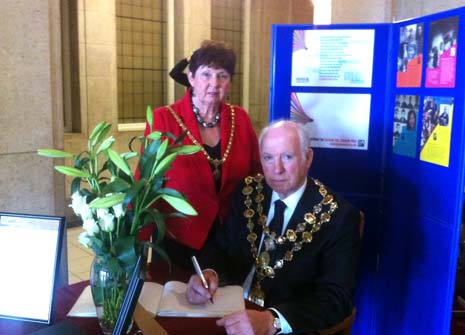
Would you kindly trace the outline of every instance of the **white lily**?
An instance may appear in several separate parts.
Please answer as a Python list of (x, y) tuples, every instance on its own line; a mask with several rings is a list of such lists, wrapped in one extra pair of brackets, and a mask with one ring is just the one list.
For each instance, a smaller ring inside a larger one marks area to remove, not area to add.
[(78, 237), (78, 241), (87, 248), (91, 248), (93, 243), (92, 242), (92, 241), (87, 233), (88, 232), (82, 232)]
[(115, 224), (115, 215), (111, 214), (108, 208), (105, 208), (101, 209), (97, 209), (97, 215), (101, 229), (104, 231), (108, 232), (112, 232), (114, 230)]
[(83, 227), (89, 236), (93, 236), (101, 231), (96, 221), (92, 218), (91, 218), (89, 219), (84, 220), (83, 225)]

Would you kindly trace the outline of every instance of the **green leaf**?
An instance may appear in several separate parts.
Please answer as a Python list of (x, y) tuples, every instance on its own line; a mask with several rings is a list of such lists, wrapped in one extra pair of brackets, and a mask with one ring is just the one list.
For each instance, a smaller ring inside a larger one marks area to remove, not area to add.
[(160, 244), (163, 240), (165, 235), (165, 221), (163, 216), (158, 209), (149, 208), (143, 212), (143, 214), (147, 214), (144, 219), (144, 222), (142, 223), (142, 227), (147, 225), (151, 223), (156, 225), (156, 229), (155, 234), (156, 234), (154, 243), (156, 244)]
[(38, 149), (37, 151), (39, 155), (40, 155), (52, 158), (72, 158), (74, 155), (70, 153), (64, 151), (53, 149)]
[(117, 194), (113, 194), (113, 195), (102, 198), (98, 198), (94, 200), (89, 204), (91, 208), (108, 208), (116, 205), (122, 203), (125, 196), (125, 194), (123, 193), (119, 193)]
[(150, 128), (151, 130), (153, 126), (153, 113), (152, 108), (149, 104), (146, 109), (146, 119), (148, 124)]
[(101, 132), (103, 128), (107, 125), (107, 122), (103, 121), (96, 125), (96, 126), (93, 130), (90, 136), (89, 137), (89, 141), (92, 141), (97, 134)]
[(74, 178), (71, 185), (71, 194), (75, 193), (75, 192), (80, 190), (81, 178)]
[(98, 149), (96, 153), (97, 155), (101, 152), (106, 150), (112, 146), (115, 141), (115, 138), (113, 136), (109, 136), (111, 137), (106, 138), (102, 143)]
[(135, 236), (126, 236), (128, 237), (120, 238), (116, 239), (114, 243), (114, 249), (118, 259), (123, 265), (123, 266), (128, 273), (131, 273), (132, 270), (137, 261), (137, 257), (134, 246), (135, 244)]
[(111, 149), (108, 149), (107, 152), (108, 156), (113, 163), (121, 170), (129, 176), (131, 176), (132, 175), (129, 167), (124, 159), (115, 151)]
[(90, 175), (86, 172), (82, 170), (75, 168), (67, 166), (55, 166), (54, 168), (59, 172), (66, 175), (73, 177), (85, 178), (86, 179), (90, 177)]
[(188, 155), (193, 154), (201, 150), (201, 147), (197, 145), (183, 145), (185, 146), (180, 146), (174, 147), (170, 149), (169, 150), (170, 153), (177, 153), (181, 155)]
[(166, 201), (174, 208), (178, 211), (182, 213), (187, 215), (196, 216), (197, 214), (196, 210), (185, 200), (181, 198), (176, 197), (164, 194), (160, 196)]
[(165, 139), (160, 146), (156, 154), (156, 158), (158, 161), (162, 157), (164, 156), (168, 146), (168, 141), (169, 140)]
[(161, 162), (157, 164), (154, 172), (154, 176), (156, 176), (159, 174), (164, 174), (171, 166), (171, 165), (176, 158), (177, 157), (177, 153), (172, 153), (164, 158)]
[(74, 165), (75, 168), (82, 169), (83, 167), (88, 165), (90, 161), (89, 157), (86, 156), (82, 157), (83, 156), (83, 152), (76, 156), (75, 160)]
[(144, 179), (140, 179), (131, 186), (126, 192), (126, 194), (124, 198), (124, 202), (123, 205), (127, 207), (132, 200), (147, 183), (148, 182)]
[(136, 157), (140, 155), (139, 154), (138, 152), (129, 152), (125, 153), (122, 153), (121, 156), (123, 159), (127, 161), (128, 160)]
[(92, 141), (92, 142), (91, 146), (93, 147), (97, 144), (108, 134), (111, 129), (111, 124), (104, 122), (104, 126), (96, 133), (95, 137)]
[(161, 138), (162, 137), (162, 133), (159, 131), (154, 131), (150, 133), (147, 137), (147, 139), (152, 140), (157, 140)]
[(185, 199), (184, 195), (178, 191), (174, 189), (170, 188), (162, 188), (158, 190), (159, 193), (174, 196), (180, 198), (181, 198)]
[(102, 189), (102, 192), (106, 194), (109, 193), (117, 193), (126, 192), (131, 186), (131, 184), (121, 178), (115, 177), (113, 180)]

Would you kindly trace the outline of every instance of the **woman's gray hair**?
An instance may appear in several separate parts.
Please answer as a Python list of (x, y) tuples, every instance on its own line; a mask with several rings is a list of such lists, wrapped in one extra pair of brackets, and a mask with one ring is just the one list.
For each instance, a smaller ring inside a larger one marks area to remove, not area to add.
[(279, 120), (273, 122), (264, 128), (262, 130), (259, 137), (259, 146), (261, 151), (263, 139), (266, 135), (270, 129), (278, 128), (283, 127), (288, 127), (294, 129), (298, 136), (303, 156), (306, 156), (310, 148), (311, 150), (310, 143), (310, 138), (308, 133), (305, 129), (303, 124), (301, 123), (290, 120)]

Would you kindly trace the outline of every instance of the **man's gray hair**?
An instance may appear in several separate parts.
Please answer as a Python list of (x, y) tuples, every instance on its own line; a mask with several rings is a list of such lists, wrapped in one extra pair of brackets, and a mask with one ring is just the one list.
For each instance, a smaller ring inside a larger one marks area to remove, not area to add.
[(266, 135), (270, 129), (278, 128), (283, 127), (289, 127), (294, 129), (298, 136), (303, 156), (307, 155), (309, 149), (311, 149), (310, 144), (310, 138), (308, 133), (305, 129), (303, 124), (301, 123), (290, 120), (279, 120), (273, 122), (264, 128), (262, 130), (259, 137), (259, 146), (261, 151), (263, 139)]

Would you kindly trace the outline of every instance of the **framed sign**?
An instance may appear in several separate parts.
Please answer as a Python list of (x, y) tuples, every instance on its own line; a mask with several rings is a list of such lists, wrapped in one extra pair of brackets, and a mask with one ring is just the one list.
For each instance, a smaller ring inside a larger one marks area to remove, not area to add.
[(2, 276), (0, 276), (0, 317), (50, 324), (55, 293), (55, 287), (57, 280), (65, 222), (65, 217), (7, 213), (0, 212), (0, 266), (2, 270)]

